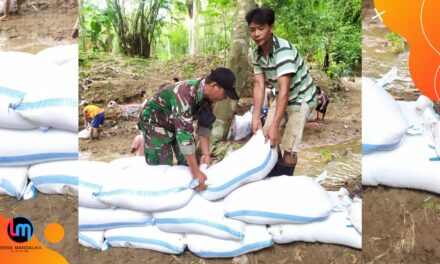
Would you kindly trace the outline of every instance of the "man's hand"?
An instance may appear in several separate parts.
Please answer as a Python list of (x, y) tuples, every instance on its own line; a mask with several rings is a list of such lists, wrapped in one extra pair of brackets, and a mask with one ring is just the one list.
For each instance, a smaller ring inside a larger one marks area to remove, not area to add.
[(256, 130), (262, 129), (262, 125), (261, 121), (259, 117), (253, 117), (252, 122), (252, 133), (254, 134), (258, 131)]
[(208, 168), (211, 166), (212, 162), (211, 156), (209, 155), (202, 155), (200, 160), (200, 164), (206, 164)]
[(196, 191), (200, 192), (206, 189), (205, 181), (207, 180), (207, 176), (201, 171), (199, 170), (193, 174), (194, 178), (199, 180), (199, 184), (196, 188)]
[(279, 142), (279, 128), (273, 125), (270, 125), (267, 132), (265, 139), (266, 139), (265, 142), (266, 144), (268, 140), (270, 140), (271, 146), (278, 146)]

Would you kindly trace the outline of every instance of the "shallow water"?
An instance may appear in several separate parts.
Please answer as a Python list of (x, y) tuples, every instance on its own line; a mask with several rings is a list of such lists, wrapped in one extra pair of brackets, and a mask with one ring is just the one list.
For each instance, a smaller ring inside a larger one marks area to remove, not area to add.
[(4, 36), (0, 36), (0, 51), (18, 51), (31, 53), (35, 54), (42, 50), (53, 46), (70, 44), (70, 42), (66, 41), (55, 41), (51, 39), (26, 39), (16, 38), (8, 39)]
[(400, 53), (396, 53), (391, 45), (391, 43), (386, 36), (392, 32), (382, 23), (378, 20), (374, 20), (375, 23), (363, 23), (363, 30), (362, 53), (362, 76), (374, 79), (379, 79), (394, 67), (396, 67), (398, 78), (395, 80), (387, 87), (392, 88), (413, 88), (415, 87), (410, 76), (408, 65), (409, 53), (408, 49)]
[[(341, 185), (345, 182), (360, 181), (361, 169), (361, 144), (360, 140), (356, 140), (334, 145), (325, 146), (312, 148), (304, 150), (299, 153), (299, 159), (297, 167), (295, 169), (295, 175), (318, 176), (325, 171), (327, 171), (328, 176), (324, 183), (332, 186)], [(327, 152), (327, 158), (324, 153)], [(331, 152), (331, 158), (328, 156)]]

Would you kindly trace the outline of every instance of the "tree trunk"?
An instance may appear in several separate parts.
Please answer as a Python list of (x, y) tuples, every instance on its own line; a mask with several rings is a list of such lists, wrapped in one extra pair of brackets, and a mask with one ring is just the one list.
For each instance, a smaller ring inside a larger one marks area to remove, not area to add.
[(130, 15), (126, 13), (123, 5), (119, 1), (121, 0), (107, 0), (108, 6), (116, 11), (116, 18), (112, 22), (118, 37), (122, 49), (125, 55), (130, 56), (138, 56), (144, 58), (150, 58), (151, 46), (154, 41), (155, 28), (157, 25), (157, 18), (160, 8), (163, 4), (164, 0), (150, 0), (147, 9), (146, 4), (146, 0), (140, 0), (133, 19), (130, 19)]
[[(228, 59), (225, 66), (230, 69), (236, 75), (236, 91), (240, 96), (246, 86), (246, 82), (248, 75), (248, 60), (249, 38), (248, 26), (245, 17), (246, 12), (255, 6), (254, 0), (245, 0), (241, 1), (237, 1), (237, 7), (234, 21), (233, 36)], [(215, 104), (214, 113), (217, 119), (213, 126), (213, 131), (210, 141), (210, 146), (221, 140), (226, 139), (238, 101), (227, 99), (223, 101)]]
[(194, 54), (195, 56), (197, 47), (196, 48), (197, 24), (197, 0), (193, 0), (192, 3), (192, 5), (190, 13), (190, 31), (189, 42), (190, 40), (189, 47), (189, 52), (192, 57)]

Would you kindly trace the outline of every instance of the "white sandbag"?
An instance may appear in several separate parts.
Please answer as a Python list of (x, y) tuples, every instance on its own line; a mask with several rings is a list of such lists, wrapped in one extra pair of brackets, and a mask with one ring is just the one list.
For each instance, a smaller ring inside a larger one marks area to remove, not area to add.
[(187, 205), (181, 208), (174, 210), (162, 212), (157, 212), (153, 213), (154, 218), (159, 229), (165, 232), (178, 233), (189, 233), (205, 235), (222, 239), (242, 240), (244, 236), (244, 231), (245, 223), (231, 219), (227, 219), (224, 217), (223, 202), (211, 202), (202, 197), (198, 194), (196, 194)]
[[(16, 4), (16, 0), (11, 0), (10, 3), (9, 8), (9, 12), (13, 12)], [(2, 0), (1, 2), (0, 0), (0, 15), (3, 15), (4, 13), (4, 1), (6, 0)]]
[(337, 192), (327, 192), (332, 201), (334, 208), (332, 213), (325, 220), (310, 223), (300, 224), (273, 225), (268, 228), (268, 232), (271, 234), (274, 241), (281, 244), (295, 242), (293, 241), (316, 242), (346, 245), (355, 248), (362, 248), (362, 237), (360, 232), (362, 224), (361, 219), (362, 212), (360, 199), (355, 198), (356, 203), (349, 197), (346, 189), (342, 188)]
[(422, 116), (423, 112), (419, 112), (416, 110), (417, 104), (415, 101), (396, 101), (398, 104), (408, 122), (409, 128), (421, 130), (420, 131), (419, 133), (422, 133), (423, 122), (423, 118)]
[(96, 194), (102, 189), (104, 184), (112, 179), (126, 177), (121, 174), (122, 172), (120, 169), (110, 164), (105, 162), (95, 161), (79, 161), (78, 169), (79, 168), (78, 174), (79, 180), (79, 206), (93, 208), (109, 208), (109, 205), (96, 198)]
[(106, 181), (102, 190), (97, 194), (97, 198), (103, 202), (114, 206), (134, 210), (150, 212), (172, 210), (182, 207), (189, 202), (195, 193), (195, 190), (189, 188), (192, 179), (192, 175), (189, 168), (185, 166), (171, 166), (165, 165), (151, 166), (144, 164), (145, 165), (130, 167), (123, 171), (124, 176), (119, 178), (113, 178)]
[(14, 166), (27, 165), (44, 162), (59, 160), (74, 159), (78, 159), (78, 142), (76, 133), (53, 129), (44, 132), (38, 129), (30, 130), (20, 130), (0, 129), (0, 138), (2, 139), (0, 142), (0, 166)]
[(350, 221), (355, 229), (361, 234), (362, 234), (362, 199), (355, 197), (354, 199), (353, 197), (353, 202), (351, 205), (351, 207), (349, 213), (350, 217)]
[(24, 192), (22, 199), (25, 200), (34, 199), (38, 193), (38, 191), (32, 181), (28, 181), (28, 184), (27, 184), (25, 189)]
[(68, 194), (78, 196), (78, 173), (77, 173), (79, 162), (76, 160), (63, 161), (47, 162), (33, 165), (29, 168), (28, 175), (29, 179), (33, 182), (35, 186), (40, 192), (48, 194)]
[(380, 150), (389, 150), (397, 148), (408, 127), (408, 123), (396, 101), (379, 85), (370, 79), (362, 77), (362, 149), (363, 153), (368, 153)]
[(107, 243), (104, 239), (104, 231), (79, 231), (78, 234), (78, 240), (79, 244), (83, 245), (83, 246), (92, 248), (98, 250), (103, 251), (108, 249), (109, 247)]
[(7, 195), (15, 197), (18, 199), (21, 199), (24, 193), (26, 187), (27, 181), (27, 172), (28, 168), (24, 166), (25, 167), (0, 167), (0, 195)]
[(230, 154), (220, 162), (209, 167), (205, 172), (207, 179), (207, 189), (200, 194), (208, 200), (217, 200), (224, 197), (235, 189), (247, 183), (260, 180), (267, 176), (268, 174), (276, 164), (278, 156), (276, 149), (270, 147), (270, 142), (264, 143), (265, 139), (261, 130), (259, 130), (244, 146)]
[(435, 150), (428, 146), (423, 136), (414, 135), (416, 136), (407, 136), (400, 147), (392, 151), (381, 151), (364, 155), (362, 157), (362, 183), (365, 185), (383, 185), (395, 187), (411, 188), (425, 190), (437, 193), (440, 193), (440, 161), (435, 161), (437, 157)]
[(435, 142), (437, 138), (440, 138), (440, 116), (436, 113), (435, 112), (433, 108), (429, 107), (424, 111), (424, 112), (422, 116), (423, 120), (423, 134), (428, 144), (435, 147), (436, 143)]
[(122, 227), (143, 226), (147, 224), (152, 221), (152, 214), (144, 212), (133, 211), (124, 209), (116, 209), (111, 208), (105, 209), (96, 209), (83, 207), (79, 207), (78, 212), (78, 230), (84, 231), (87, 230), (92, 231), (109, 229)]
[(88, 128), (86, 128), (84, 129), (79, 132), (78, 133), (78, 138), (81, 139), (89, 139), (90, 137), (91, 130)]
[(24, 118), (41, 127), (50, 127), (77, 132), (78, 130), (78, 92), (77, 87), (66, 87), (70, 85), (60, 83), (60, 85), (63, 89), (49, 90), (35, 90), (26, 94), (20, 102), (14, 104), (10, 104), (10, 108)]
[(244, 114), (244, 115), (240, 116), (238, 115), (234, 115), (234, 117), (232, 121), (229, 138), (231, 138), (236, 141), (240, 140), (251, 134), (252, 130), (252, 113), (249, 111)]
[(431, 123), (425, 127), (425, 131), (424, 136), (428, 143), (429, 147), (435, 150), (438, 158), (437, 160), (440, 159), (440, 119), (439, 121)]
[(76, 44), (71, 44), (69, 45), (64, 45), (52, 47), (43, 50), (37, 53), (36, 56), (40, 58), (42, 60), (51, 62), (60, 65), (62, 65), (71, 61), (78, 61), (78, 45)]
[(416, 101), (415, 109), (417, 113), (422, 114), (425, 110), (427, 108), (433, 108), (433, 103), (430, 98), (429, 98), (424, 95), (420, 95)]
[(303, 224), (274, 225), (268, 228), (268, 230), (275, 242), (281, 244), (290, 243), (295, 241), (316, 242), (344, 245), (360, 249), (362, 248), (362, 237), (354, 228), (343, 212), (332, 212), (328, 218), (322, 221)]
[(18, 102), (29, 92), (35, 90), (45, 89), (45, 87), (53, 87), (57, 81), (58, 69), (56, 65), (39, 61), (33, 54), (21, 52), (0, 52), (0, 70), (1, 74), (0, 81), (0, 128), (23, 129), (31, 129), (38, 126), (20, 116), (13, 110), (9, 108), (9, 104)]
[(105, 232), (105, 238), (112, 247), (122, 247), (133, 248), (148, 249), (160, 252), (172, 254), (181, 254), (185, 249), (186, 245), (184, 240), (184, 236), (180, 234), (168, 233), (161, 231), (155, 226), (149, 225), (141, 227), (130, 227), (110, 229)]
[(121, 169), (126, 169), (133, 166), (142, 166), (146, 164), (146, 161), (144, 156), (134, 156), (130, 157), (125, 157), (116, 159), (110, 162), (110, 164), (114, 165), (120, 168)]
[(68, 62), (59, 66), (61, 78), (59, 79), (62, 80), (62, 84), (70, 88), (68, 89), (73, 89), (78, 90), (79, 86), (78, 79), (78, 73), (79, 69), (78, 60), (72, 60)]
[(310, 177), (304, 176), (279, 176), (248, 184), (236, 190), (227, 196), (224, 201), (227, 217), (255, 224), (277, 224), (300, 223), (305, 223), (324, 220), (332, 211), (333, 205), (328, 195), (321, 185)]
[[(427, 105), (423, 98), (426, 96), (421, 95), (417, 101), (397, 101), (405, 117), (408, 119), (409, 129), (417, 129), (421, 131), (418, 134), (423, 134), (423, 128), (424, 124), (429, 124), (427, 123), (435, 122), (440, 120), (440, 118), (435, 112), (432, 105), (432, 101), (427, 98), (431, 103)], [(416, 134), (418, 133), (410, 133), (412, 134)]]
[(219, 239), (207, 236), (192, 234), (187, 234), (185, 237), (189, 250), (197, 256), (205, 258), (230, 258), (269, 247), (273, 245), (273, 241), (265, 226), (251, 225), (246, 225), (245, 234), (243, 241), (225, 240)]

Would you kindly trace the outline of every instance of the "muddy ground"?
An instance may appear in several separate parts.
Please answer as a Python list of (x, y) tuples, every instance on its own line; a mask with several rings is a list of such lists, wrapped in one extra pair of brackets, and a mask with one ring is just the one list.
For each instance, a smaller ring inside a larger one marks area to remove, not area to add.
[[(26, 0), (22, 6), (21, 15), (12, 14), (7, 21), (0, 21), (0, 51), (21, 51), (34, 53), (51, 46), (77, 42), (69, 38), (78, 15), (78, 8), (76, 0)], [(77, 225), (78, 220), (77, 211), (77, 197), (65, 195), (48, 195), (39, 193), (35, 199), (23, 201), (17, 201), (15, 198), (0, 196), (0, 213), (6, 217), (23, 216), (28, 217), (34, 225), (36, 237), (46, 246), (60, 253), (71, 263), (80, 263), (78, 258)], [(64, 227), (65, 235), (63, 240), (57, 244), (52, 244), (46, 241), (44, 237), (44, 229), (47, 224), (55, 222), (59, 223)]]
[[(440, 263), (440, 196), (435, 194), (416, 190), (381, 187), (364, 187), (363, 212), (363, 258), (366, 263)], [(372, 1), (364, 1), (363, 16), (364, 20), (363, 26), (364, 36), (363, 55), (363, 60), (368, 60), (370, 66), (374, 68), (381, 64), (386, 62), (380, 61), (380, 57), (390, 57), (368, 53), (367, 45), (381, 55), (391, 46), (386, 36), (390, 32), (378, 19), (374, 20), (370, 19), (375, 15)], [(396, 100), (416, 100), (420, 94), (413, 84), (403, 85), (408, 82), (396, 82), (390, 92)], [(363, 75), (369, 77), (378, 78), (365, 67)], [(407, 54), (396, 57), (404, 60), (401, 65), (407, 64)], [(406, 68), (401, 69), (398, 64), (398, 70), (402, 75), (406, 74)], [(377, 56), (377, 61), (373, 58)]]
[[(220, 65), (221, 61), (215, 57), (197, 57), (192, 59), (184, 58), (172, 63), (151, 62), (147, 65), (138, 62), (125, 61), (117, 57), (109, 57), (105, 55), (97, 55), (83, 54), (80, 58), (80, 62), (83, 66), (80, 70), (80, 83), (84, 84), (80, 92), (80, 100), (85, 99), (105, 108), (109, 100), (115, 100), (119, 103), (134, 103), (142, 101), (138, 94), (144, 89), (151, 96), (160, 84), (176, 76), (182, 80), (188, 78), (196, 76), (203, 76), (209, 73), (209, 69)], [(113, 248), (107, 251), (101, 252), (80, 246), (80, 257), (84, 263), (179, 263), (291, 263), (295, 262), (300, 263), (360, 263), (361, 251), (342, 246), (316, 243), (312, 244), (299, 242), (286, 245), (275, 245), (271, 248), (248, 254), (240, 258), (217, 260), (202, 259), (187, 251), (182, 256), (174, 256), (146, 250), (135, 249)], [(302, 146), (303, 150), (349, 142), (353, 145), (356, 152), (360, 153), (360, 128), (361, 124), (360, 89), (360, 78), (353, 78), (340, 82), (337, 87), (330, 87), (330, 81), (322, 72), (314, 72), (314, 78), (326, 89), (332, 89), (332, 99), (324, 122), (310, 122), (306, 125)], [(124, 156), (130, 156), (131, 145), (136, 132), (136, 116), (127, 119), (123, 118), (116, 118), (114, 110), (106, 109), (107, 118), (103, 127), (99, 139), (88, 143), (80, 139), (80, 159), (108, 161)], [(240, 114), (248, 110), (252, 103), (250, 96), (251, 87), (249, 84), (239, 103), (237, 113)], [(351, 189), (360, 181), (360, 165), (353, 180), (345, 185)], [(299, 164), (297, 170), (303, 173), (307, 173), (307, 169)], [(347, 147), (342, 147), (341, 152), (347, 152)], [(79, 126), (84, 126), (81, 120)], [(356, 156), (359, 161), (361, 156)], [(250, 76), (248, 83), (252, 81)]]
[(0, 21), (0, 50), (7, 51), (12, 50), (19, 51), (23, 51), (35, 53), (47, 47), (73, 42), (70, 38), (72, 30), (78, 15), (78, 7), (77, 0), (26, 0), (22, 5), (20, 14), (12, 13), (6, 21)]

